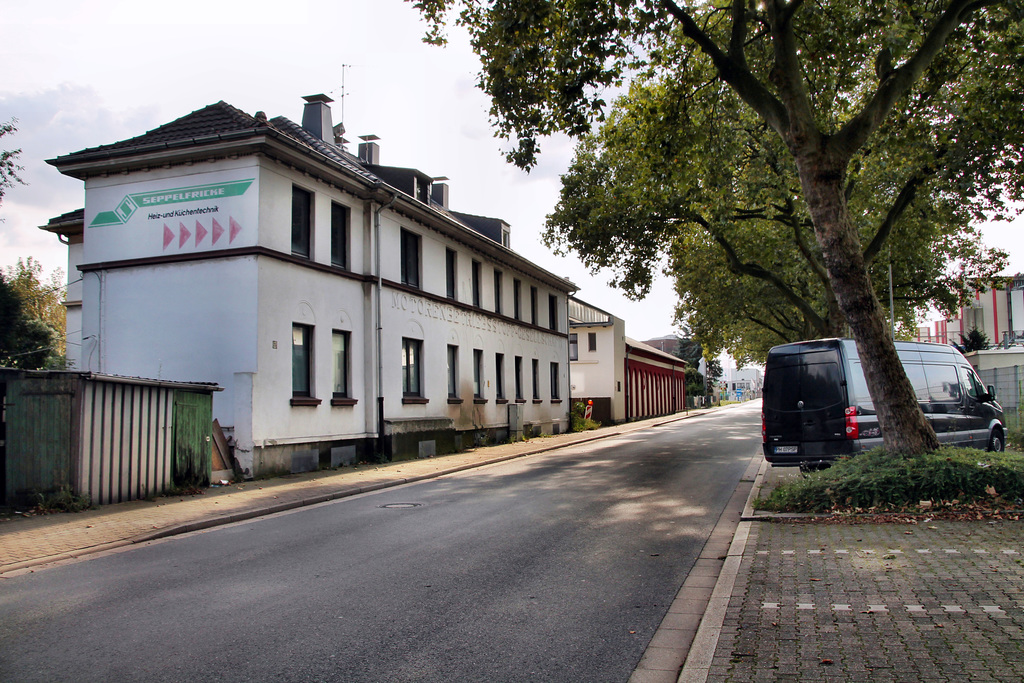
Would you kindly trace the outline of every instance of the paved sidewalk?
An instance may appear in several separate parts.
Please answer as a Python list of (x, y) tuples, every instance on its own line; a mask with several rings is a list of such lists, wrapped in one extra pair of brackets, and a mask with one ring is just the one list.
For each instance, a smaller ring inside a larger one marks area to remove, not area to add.
[(209, 489), (202, 495), (157, 498), (152, 501), (136, 501), (106, 506), (90, 511), (0, 520), (0, 576), (44, 564), (75, 559), (90, 554), (168, 536), (207, 528), (443, 475), (647, 428), (707, 413), (710, 410), (694, 410), (684, 414), (639, 421), (592, 431), (535, 438), (525, 442), (478, 448), (457, 454), (379, 465), (364, 465), (247, 482)]
[[(1024, 522), (1003, 520), (943, 521), (921, 518), (917, 524), (833, 524), (786, 521), (742, 521), (738, 527), (731, 550), (679, 680), (688, 683), (711, 681), (1022, 681), (1024, 669)], [(767, 468), (768, 480), (797, 473)]]

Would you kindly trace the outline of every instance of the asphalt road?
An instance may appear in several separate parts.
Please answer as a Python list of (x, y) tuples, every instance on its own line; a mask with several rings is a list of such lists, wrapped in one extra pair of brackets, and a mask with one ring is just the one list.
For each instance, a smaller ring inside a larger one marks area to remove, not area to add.
[(463, 681), (627, 681), (760, 443), (758, 403), (597, 442), (182, 537), (0, 581), (0, 680), (5, 681)]

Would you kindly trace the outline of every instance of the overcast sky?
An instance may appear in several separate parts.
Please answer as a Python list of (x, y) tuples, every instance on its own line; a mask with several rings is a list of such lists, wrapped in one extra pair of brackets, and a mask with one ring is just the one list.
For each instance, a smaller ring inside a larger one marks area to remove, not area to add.
[[(382, 164), (417, 168), (430, 175), (449, 177), (451, 207), (457, 211), (502, 218), (512, 226), (512, 248), (551, 272), (572, 279), (579, 287), (578, 297), (625, 319), (628, 336), (642, 340), (673, 333), (674, 292), (663, 277), (644, 302), (631, 302), (607, 285), (610, 273), (589, 274), (574, 257), (556, 257), (539, 241), (544, 221), (558, 200), (559, 180), (572, 158), (572, 142), (566, 138), (543, 141), (539, 166), (528, 175), (505, 162), (488, 122), (489, 100), (475, 87), (479, 63), (461, 32), (450, 30), (451, 45), (443, 49), (421, 43), (425, 27), (414, 8), (401, 0), (178, 0), (173, 3), (151, 3), (134, 0), (52, 0), (42, 5), (21, 0), (0, 0), (0, 122), (17, 118), (18, 133), (0, 139), (0, 149), (20, 148), (25, 184), (6, 192), (0, 211), (0, 266), (13, 265), (19, 257), (35, 256), (48, 272), (66, 266), (66, 249), (54, 236), (37, 229), (52, 217), (84, 205), (83, 183), (61, 175), (43, 160), (132, 137), (222, 99), (250, 114), (283, 115), (299, 123), (304, 95), (326, 93), (333, 97), (334, 122), (344, 121), (349, 141), (367, 133), (380, 136)], [(1011, 272), (1024, 271), (1024, 235), (1017, 226), (988, 229), (986, 240), (1011, 251)]]

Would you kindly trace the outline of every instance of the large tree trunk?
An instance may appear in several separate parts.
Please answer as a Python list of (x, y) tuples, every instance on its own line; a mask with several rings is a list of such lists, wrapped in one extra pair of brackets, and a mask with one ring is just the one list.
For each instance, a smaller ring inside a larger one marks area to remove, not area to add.
[(838, 304), (848, 323), (862, 362), (868, 389), (876, 409), (886, 451), (895, 453), (918, 454), (935, 450), (939, 445), (936, 435), (924, 416), (886, 328), (883, 311), (875, 295), (865, 263), (858, 234), (850, 218), (843, 191), (845, 163), (818, 156), (797, 158), (797, 165), (805, 200), (808, 205), (825, 264)]

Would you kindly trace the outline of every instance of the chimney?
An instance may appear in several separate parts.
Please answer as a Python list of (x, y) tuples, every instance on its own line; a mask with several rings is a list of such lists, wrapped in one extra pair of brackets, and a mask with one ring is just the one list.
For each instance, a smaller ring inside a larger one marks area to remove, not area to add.
[(437, 182), (443, 180), (447, 180), (447, 178), (434, 178), (431, 187), (431, 198), (434, 203), (439, 204), (443, 209), (448, 209), (449, 205), (449, 184), (442, 182)]
[(334, 136), (331, 110), (329, 104), (333, 99), (323, 94), (302, 97), (306, 102), (303, 113), (302, 126), (305, 130), (319, 139), (330, 143), (334, 143)]
[(358, 156), (361, 162), (368, 165), (380, 165), (380, 146), (374, 142), (380, 138), (373, 134), (358, 136), (364, 141), (358, 145)]

